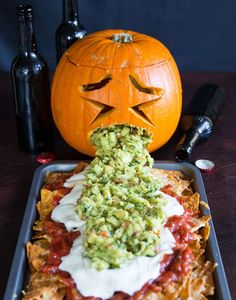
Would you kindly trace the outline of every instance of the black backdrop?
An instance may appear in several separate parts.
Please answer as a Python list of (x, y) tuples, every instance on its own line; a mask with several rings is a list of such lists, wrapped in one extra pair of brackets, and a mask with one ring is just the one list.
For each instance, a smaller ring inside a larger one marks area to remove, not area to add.
[[(81, 22), (86, 28), (90, 32), (108, 28), (116, 28), (129, 29), (151, 35), (157, 38), (165, 44), (174, 56), (180, 69), (182, 70), (203, 71), (236, 71), (236, 0), (119, 0), (78, 0), (79, 12)], [(12, 0), (0, 0), (0, 70), (9, 70), (11, 62), (17, 51), (17, 37), (15, 13), (15, 6), (20, 3), (28, 3), (34, 6), (36, 18), (35, 22), (36, 28), (36, 35), (39, 49), (48, 62), (51, 69), (54, 69), (56, 64), (55, 45), (55, 31), (62, 18), (62, 0), (30, 0), (26, 1)]]

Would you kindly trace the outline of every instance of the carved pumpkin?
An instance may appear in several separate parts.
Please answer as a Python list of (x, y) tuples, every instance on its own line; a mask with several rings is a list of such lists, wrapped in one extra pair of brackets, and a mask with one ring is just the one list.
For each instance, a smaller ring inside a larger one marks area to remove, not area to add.
[(153, 141), (148, 148), (150, 152), (156, 150), (167, 142), (174, 132), (177, 126), (181, 112), (182, 96), (181, 83), (178, 70), (173, 58), (167, 49), (157, 40), (146, 35), (130, 31), (114, 30), (103, 30), (89, 35), (72, 45), (63, 56), (58, 65), (54, 76), (52, 88), (52, 109), (55, 122), (64, 139), (74, 148), (85, 154), (94, 155), (95, 151), (89, 142), (89, 136), (95, 128), (118, 124), (131, 124), (135, 126), (143, 127), (153, 134)]

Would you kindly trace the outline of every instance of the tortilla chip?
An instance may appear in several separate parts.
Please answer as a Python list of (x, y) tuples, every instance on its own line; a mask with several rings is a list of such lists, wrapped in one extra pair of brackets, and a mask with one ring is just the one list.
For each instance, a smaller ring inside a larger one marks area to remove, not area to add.
[(53, 184), (59, 180), (57, 179), (62, 179), (61, 182), (62, 185), (63, 183), (63, 181), (67, 179), (67, 178), (71, 176), (69, 173), (57, 172), (48, 172), (46, 175), (45, 181), (45, 185), (48, 185)]
[(42, 188), (40, 192), (41, 200), (36, 203), (38, 204), (36, 204), (38, 212), (40, 216), (41, 221), (42, 220), (46, 219), (46, 218), (50, 213), (53, 209), (54, 208), (53, 203), (53, 192), (45, 188)]
[(43, 231), (43, 226), (45, 221), (41, 220), (36, 220), (33, 227), (33, 230), (36, 231), (40, 232)]
[(192, 299), (207, 299), (206, 296), (213, 295), (214, 293), (214, 289), (213, 276), (212, 274), (216, 266), (216, 264), (209, 261), (200, 264), (199, 265), (191, 274), (191, 295)]
[[(207, 261), (204, 256), (206, 245), (210, 232), (210, 228), (209, 224), (210, 216), (200, 216), (199, 205), (208, 208), (207, 204), (200, 199), (199, 193), (193, 193), (191, 185), (191, 180), (187, 179), (181, 171), (172, 171), (153, 169), (153, 174), (166, 185), (170, 184), (174, 195), (182, 196), (178, 198), (186, 209), (194, 212), (190, 219), (191, 231), (194, 235), (194, 239), (188, 245), (194, 256), (194, 260), (189, 273), (165, 285), (159, 285), (154, 282), (147, 288), (146, 292), (137, 292), (133, 295), (134, 300), (205, 300), (208, 295), (213, 295), (214, 291), (213, 273), (216, 266), (214, 263)], [(43, 299), (58, 300), (64, 299), (67, 295), (66, 282), (56, 274), (47, 274), (39, 272), (40, 267), (47, 257), (48, 253), (48, 246), (52, 237), (45, 232), (47, 217), (50, 213), (55, 205), (52, 198), (57, 197), (57, 200), (64, 195), (63, 184), (65, 180), (74, 174), (82, 171), (88, 165), (85, 163), (80, 163), (75, 169), (70, 172), (64, 173), (48, 173), (46, 177), (46, 184), (41, 190), (41, 200), (37, 203), (37, 207), (41, 220), (37, 220), (33, 228), (36, 232), (33, 244), (27, 242), (27, 255), (32, 272), (30, 277), (30, 281), (25, 294), (23, 300)], [(69, 291), (75, 299), (80, 299), (83, 297), (75, 287)], [(117, 293), (113, 296), (113, 300), (123, 300), (125, 296), (121, 293)]]
[(188, 196), (182, 196), (183, 204), (183, 205), (185, 209), (189, 209), (195, 212), (199, 212), (199, 205), (200, 195), (197, 193), (192, 194), (194, 195)]
[(200, 205), (207, 209), (210, 209), (208, 204), (204, 201), (201, 200), (200, 203)]
[(38, 241), (33, 244), (32, 245), (29, 241), (26, 245), (26, 247), (27, 255), (31, 271), (34, 271), (32, 272), (39, 270), (46, 258), (48, 254), (49, 253), (47, 248), (45, 247), (43, 247), (43, 242), (39, 243), (39, 241)]
[(204, 248), (203, 250), (201, 246), (200, 240), (197, 239), (189, 245), (189, 247), (191, 250), (195, 258), (196, 259), (200, 257), (204, 252)]
[(191, 221), (195, 226), (190, 229), (191, 232), (195, 232), (199, 230), (201, 227), (205, 227), (207, 223), (208, 223), (211, 218), (209, 215), (204, 215), (206, 216), (203, 216), (199, 218), (192, 218)]
[(208, 222), (206, 225), (205, 223), (205, 227), (199, 230), (199, 234), (200, 234), (202, 239), (201, 240), (201, 246), (202, 248), (206, 248), (206, 244), (208, 239), (210, 235), (210, 226)]
[(45, 185), (49, 185), (53, 184), (59, 180), (61, 184), (61, 186), (63, 186), (63, 182), (68, 178), (72, 176), (73, 174), (78, 173), (82, 171), (86, 168), (88, 164), (84, 162), (80, 162), (72, 171), (68, 172), (48, 172), (46, 175), (45, 181)]
[(82, 161), (73, 169), (73, 174), (78, 173), (84, 170), (88, 165), (89, 164)]
[(23, 300), (63, 300), (66, 295), (66, 286), (60, 282), (60, 281), (56, 275), (50, 274), (50, 275), (43, 273), (39, 272), (35, 272), (37, 273), (32, 274), (30, 278), (29, 284), (27, 287), (27, 293), (24, 293)]
[(191, 180), (187, 179), (182, 172), (178, 171), (166, 170), (164, 170), (153, 168), (152, 172), (154, 176), (155, 176), (161, 180), (165, 185), (170, 184), (173, 186), (175, 192), (179, 195), (181, 195), (183, 191), (184, 191), (188, 190), (188, 193), (191, 194), (192, 192), (191, 184)]
[(183, 195), (181, 196), (189, 196), (193, 195), (193, 191), (191, 187), (190, 186), (188, 187), (184, 189), (183, 189), (181, 194)]

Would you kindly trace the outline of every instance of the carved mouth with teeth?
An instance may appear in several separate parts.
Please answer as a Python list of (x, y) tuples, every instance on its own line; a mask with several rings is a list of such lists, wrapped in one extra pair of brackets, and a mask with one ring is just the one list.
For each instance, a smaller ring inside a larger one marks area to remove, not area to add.
[[(156, 126), (152, 119), (146, 114), (145, 110), (152, 107), (155, 103), (161, 99), (165, 91), (161, 88), (146, 86), (137, 76), (133, 75), (129, 75), (129, 79), (133, 87), (141, 93), (152, 95), (156, 95), (155, 99), (147, 99), (146, 101), (130, 107), (128, 109), (133, 111), (134, 113), (145, 121), (151, 126), (157, 127)], [(97, 113), (93, 117), (89, 123), (89, 125), (93, 124), (96, 121), (102, 117), (103, 115), (116, 109), (116, 107), (109, 105), (94, 99), (90, 98), (88, 92), (92, 92), (97, 90), (102, 89), (109, 84), (113, 80), (112, 75), (109, 74), (99, 81), (94, 83), (85, 84), (79, 87), (79, 89), (82, 94), (82, 98), (88, 103), (97, 109)], [(83, 96), (84, 93), (87, 96)]]

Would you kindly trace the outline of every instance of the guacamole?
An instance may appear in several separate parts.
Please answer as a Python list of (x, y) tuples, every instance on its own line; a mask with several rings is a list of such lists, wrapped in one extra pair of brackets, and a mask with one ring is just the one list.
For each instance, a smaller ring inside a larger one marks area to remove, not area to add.
[(86, 221), (83, 237), (84, 255), (90, 259), (93, 265), (98, 271), (107, 268), (116, 268), (126, 263), (136, 256), (154, 256), (158, 253), (159, 243), (159, 231), (165, 220), (162, 209), (166, 202), (166, 200), (156, 193), (160, 188), (160, 183), (151, 173), (153, 160), (145, 147), (151, 142), (151, 137), (144, 129), (126, 125), (118, 125), (110, 127), (100, 128), (94, 131), (91, 137), (91, 142), (96, 148), (96, 156), (87, 169), (85, 175), (85, 182), (80, 200), (77, 205), (77, 211), (81, 219)]

